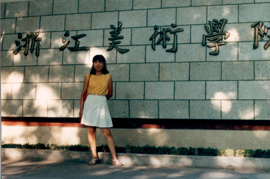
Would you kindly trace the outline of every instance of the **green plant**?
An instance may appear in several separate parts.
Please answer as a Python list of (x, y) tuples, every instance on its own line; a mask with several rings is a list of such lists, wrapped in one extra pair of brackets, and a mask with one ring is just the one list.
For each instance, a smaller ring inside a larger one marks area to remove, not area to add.
[(124, 148), (126, 147), (116, 147), (118, 146), (115, 147), (117, 152), (120, 153), (127, 153), (126, 149)]
[[(132, 146), (128, 145), (124, 147), (116, 147), (116, 153), (130, 153), (153, 154), (158, 154), (181, 155), (188, 155), (211, 156), (222, 156), (231, 157), (235, 156), (240, 157), (247, 157), (266, 158), (270, 158), (270, 150), (265, 150), (259, 149), (255, 150), (249, 149), (244, 150), (224, 149), (205, 148), (201, 147), (197, 148), (188, 147), (190, 148), (182, 147), (179, 148), (163, 146), (158, 147), (146, 145), (147, 146)], [(35, 144), (31, 144), (27, 143), (22, 145), (20, 144), (3, 144), (1, 148), (10, 148), (33, 149), (45, 149), (52, 150), (75, 151), (90, 151), (90, 147), (81, 145), (63, 145), (59, 146), (55, 144), (49, 144), (45, 145), (41, 143)], [(97, 152), (110, 152), (107, 145), (101, 145), (97, 147)]]
[(234, 155), (234, 150), (232, 149), (222, 149), (222, 151), (221, 149), (219, 153), (221, 154), (219, 154), (220, 156), (233, 157)]
[(194, 148), (190, 147), (188, 150), (187, 155), (198, 155), (197, 152), (198, 151)]
[(156, 154), (158, 154), (158, 149), (157, 148), (152, 146), (146, 145), (147, 146), (143, 146), (142, 149), (142, 153), (151, 154), (151, 153)]
[(218, 154), (218, 153), (217, 149), (207, 148), (199, 148), (197, 149), (198, 151), (198, 155), (203, 156), (217, 156)]
[(265, 153), (265, 157), (263, 158), (270, 158), (270, 150), (266, 150)]
[(235, 153), (236, 156), (239, 157), (245, 157), (245, 150), (236, 150)]
[(170, 154), (170, 148), (165, 146), (161, 147), (158, 147), (158, 149), (159, 153), (157, 154)]
[(257, 151), (256, 149), (253, 156), (256, 158), (264, 158), (265, 156), (265, 151), (261, 149), (257, 149)]
[(97, 152), (109, 152), (109, 149), (107, 145), (102, 145), (97, 147)]
[(47, 149), (45, 145), (46, 144), (39, 143), (35, 145), (35, 149)]
[(20, 144), (4, 144), (3, 143), (2, 148), (20, 148), (23, 146)]
[(248, 149), (246, 150), (245, 151), (245, 157), (253, 157), (253, 156), (255, 152), (254, 150)]
[(187, 148), (183, 147), (176, 149), (177, 153), (177, 155), (188, 155), (188, 151), (189, 151)]

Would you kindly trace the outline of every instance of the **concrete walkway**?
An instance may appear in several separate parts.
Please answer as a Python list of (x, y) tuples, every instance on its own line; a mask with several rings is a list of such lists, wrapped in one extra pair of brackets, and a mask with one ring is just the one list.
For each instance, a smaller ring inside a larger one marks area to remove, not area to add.
[(2, 149), (2, 178), (39, 179), (59, 179), (70, 178), (74, 179), (93, 178), (109, 179), (120, 178), (137, 179), (160, 178), (164, 179), (168, 178), (207, 179), (231, 179), (229, 178), (236, 179), (270, 179), (270, 159), (243, 158), (239, 157), (217, 157), (195, 156), (154, 155), (136, 154), (118, 154), (119, 159), (126, 165), (123, 167), (113, 167), (111, 164), (110, 154), (106, 153), (98, 153), (101, 160), (100, 164), (93, 166), (86, 165), (90, 157), (89, 152), (52, 151), (48, 150), (6, 149)]
[(2, 164), (2, 178), (5, 179), (74, 179), (87, 179), (91, 178), (108, 179), (151, 179), (149, 178), (158, 179), (175, 179), (179, 178), (192, 179), (257, 179), (270, 179), (270, 173), (257, 171), (239, 171), (219, 169), (193, 168), (166, 168), (168, 167), (157, 168), (146, 166), (122, 167), (114, 167), (110, 165), (104, 164), (99, 164), (94, 166), (90, 166), (83, 162), (59, 162), (44, 160), (46, 161), (29, 161), (25, 160), (23, 161), (5, 160)]
[[(169, 167), (210, 168), (222, 169), (239, 170), (253, 170), (270, 171), (270, 159), (260, 158), (229, 157), (212, 156), (205, 156), (171, 155), (165, 155), (143, 154), (139, 154), (119, 153), (118, 156), (119, 160), (124, 163), (126, 167), (142, 166), (161, 167)], [(91, 157), (89, 152), (64, 151), (50, 150), (19, 149), (2, 149), (2, 160), (39, 160), (37, 161), (45, 160), (59, 162), (82, 162), (87, 163)], [(99, 152), (98, 154), (101, 164), (111, 164), (111, 157), (110, 153)]]

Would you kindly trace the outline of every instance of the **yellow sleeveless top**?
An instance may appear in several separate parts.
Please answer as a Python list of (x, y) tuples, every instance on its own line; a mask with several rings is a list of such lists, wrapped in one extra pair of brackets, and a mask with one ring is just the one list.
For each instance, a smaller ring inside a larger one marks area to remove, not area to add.
[[(89, 94), (106, 95), (108, 94), (108, 85), (110, 77), (110, 74), (105, 74), (98, 76), (91, 74), (89, 86), (88, 85), (87, 92)], [(88, 79), (90, 74), (86, 74), (88, 75), (85, 75), (86, 79)]]

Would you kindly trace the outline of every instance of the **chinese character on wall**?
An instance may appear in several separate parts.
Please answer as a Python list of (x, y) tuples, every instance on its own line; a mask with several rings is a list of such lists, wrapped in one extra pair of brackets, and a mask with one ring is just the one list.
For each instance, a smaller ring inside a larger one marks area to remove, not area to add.
[(89, 49), (90, 48), (85, 46), (81, 47), (80, 46), (79, 47), (80, 43), (79, 39), (86, 36), (86, 34), (81, 34), (73, 36), (70, 37), (74, 40), (75, 40), (75, 44), (74, 47), (69, 47), (67, 46), (70, 44), (70, 41), (67, 41), (65, 37), (69, 37), (69, 31), (66, 31), (63, 38), (62, 39), (62, 43), (65, 44), (58, 49), (62, 51), (64, 50), (68, 47), (68, 48), (71, 51), (88, 51)]
[(258, 22), (257, 22), (251, 25), (252, 28), (254, 28), (254, 38), (253, 49), (257, 49), (259, 45), (258, 42), (258, 35), (259, 35), (263, 38), (265, 36), (267, 36), (269, 39), (264, 46), (264, 49), (267, 50), (270, 45), (270, 35), (267, 35), (268, 29), (270, 29), (269, 27), (265, 26), (263, 28), (264, 23), (260, 21)]
[[(166, 52), (169, 52), (176, 53), (178, 48), (177, 43), (177, 34), (178, 32), (182, 32), (185, 30), (181, 28), (175, 28), (178, 26), (175, 24), (171, 24), (171, 27), (177, 29), (166, 28), (162, 28), (162, 31), (160, 32), (158, 32), (159, 28), (156, 24), (156, 26), (154, 26), (154, 32), (152, 36), (151, 36), (149, 40), (153, 42), (152, 43), (151, 46), (154, 51), (156, 49), (156, 45), (162, 44), (162, 47), (165, 49), (167, 46), (167, 41), (170, 41), (170, 37), (166, 34), (168, 33), (173, 34), (174, 37), (173, 42), (173, 47), (170, 49), (166, 50)], [(159, 34), (159, 38), (156, 42), (156, 39)]]
[(118, 25), (118, 27), (113, 26), (115, 25), (110, 25), (111, 29), (114, 29), (110, 32), (111, 36), (112, 37), (107, 40), (111, 41), (110, 46), (107, 50), (108, 51), (110, 51), (115, 48), (119, 53), (123, 54), (129, 52), (129, 49), (123, 49), (118, 47), (118, 46), (121, 42), (120, 40), (124, 39), (124, 37), (122, 36), (120, 36), (120, 34), (122, 30), (122, 24), (119, 20)]
[(230, 35), (230, 33), (225, 31), (224, 30), (225, 26), (227, 22), (227, 19), (224, 19), (224, 18), (220, 20), (214, 19), (213, 21), (209, 21), (209, 24), (204, 26), (207, 33), (207, 35), (203, 34), (202, 43), (203, 46), (206, 46), (207, 42), (208, 41), (212, 44), (208, 45), (207, 46), (207, 47), (211, 47), (209, 48), (215, 47), (215, 49), (214, 51), (209, 53), (211, 55), (218, 55), (219, 53), (219, 46), (227, 44), (223, 41), (223, 39), (227, 39)]
[[(29, 49), (32, 54), (36, 45), (36, 51), (35, 55), (38, 57), (40, 54), (40, 41), (42, 41), (42, 39), (41, 37), (37, 37), (39, 36), (39, 32), (36, 32), (32, 34), (26, 34), (26, 36), (24, 39), (23, 36), (20, 32), (18, 35), (18, 39), (22, 40), (21, 41), (17, 40), (15, 42), (17, 49), (14, 51), (13, 52), (14, 55), (17, 55), (22, 48), (23, 46), (24, 48), (24, 52), (23, 52), (25, 56), (27, 56), (29, 51)], [(22, 46), (20, 41), (25, 42)]]

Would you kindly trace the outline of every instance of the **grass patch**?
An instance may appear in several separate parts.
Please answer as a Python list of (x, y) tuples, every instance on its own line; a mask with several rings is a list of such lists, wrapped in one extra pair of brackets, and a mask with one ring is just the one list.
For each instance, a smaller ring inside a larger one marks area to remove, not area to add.
[[(204, 148), (194, 148), (190, 147), (190, 148), (181, 147), (179, 148), (163, 146), (162, 147), (148, 146), (150, 145), (142, 146), (132, 146), (128, 145), (125, 147), (116, 147), (116, 153), (126, 153), (149, 154), (157, 154), (180, 155), (184, 155), (207, 156), (214, 156), (237, 157), (241, 157), (264, 158), (270, 158), (270, 150), (266, 150), (258, 149), (254, 150), (250, 149), (242, 150), (226, 149)], [(6, 148), (29, 149), (41, 149), (50, 150), (73, 151), (90, 151), (90, 147), (81, 145), (60, 145), (60, 146), (53, 144), (49, 145), (49, 144), (46, 145), (41, 143), (35, 144), (30, 144), (28, 143), (23, 145), (19, 144), (3, 144), (1, 148)], [(97, 152), (109, 152), (109, 149), (107, 145), (97, 146)]]

